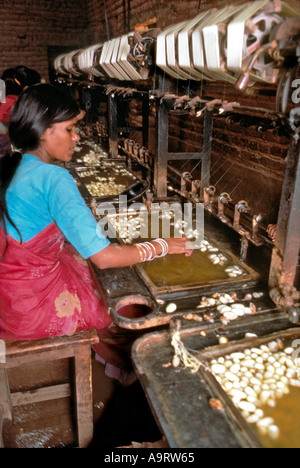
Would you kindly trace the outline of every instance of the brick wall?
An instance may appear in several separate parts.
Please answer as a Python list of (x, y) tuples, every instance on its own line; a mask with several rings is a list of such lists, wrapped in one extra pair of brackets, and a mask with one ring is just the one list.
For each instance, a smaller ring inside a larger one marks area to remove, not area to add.
[(88, 27), (88, 20), (86, 6), (86, 1), (80, 0), (1, 0), (0, 5), (1, 30), (0, 41), (0, 74), (6, 69), (21, 64), (36, 69), (44, 79), (48, 80), (48, 47), (72, 47), (76, 48), (86, 44), (86, 38)]
[[(282, 127), (268, 128), (269, 120), (250, 118), (245, 111), (231, 117), (215, 117), (213, 126), (211, 183), (216, 186), (217, 193), (227, 192), (231, 195), (234, 202), (246, 199), (254, 213), (263, 212), (267, 214), (269, 222), (276, 222), (279, 204), (286, 157), (289, 141), (286, 133)], [(267, 86), (262, 88), (259, 95), (246, 96), (236, 92), (233, 86), (226, 83), (210, 83), (200, 90), (200, 95), (205, 99), (222, 99), (229, 102), (238, 102), (243, 106), (252, 108), (259, 107), (272, 110), (276, 109), (275, 95), (277, 86)], [(175, 116), (170, 116), (170, 150), (196, 152), (202, 149), (202, 118), (188, 115), (179, 117)], [(193, 170), (194, 165), (192, 163), (189, 168), (185, 166), (186, 170)]]
[[(157, 17), (157, 27), (164, 28), (170, 24), (176, 23), (194, 17), (202, 11), (206, 11), (212, 8), (221, 8), (229, 4), (231, 5), (247, 3), (245, 0), (208, 0), (116, 0), (106, 0), (108, 22), (111, 37), (116, 37), (120, 35), (124, 32), (124, 20), (127, 27), (126, 32), (133, 28), (138, 23), (146, 22), (149, 18)], [(102, 40), (106, 38), (106, 28), (104, 12), (103, 0), (87, 0), (88, 13), (91, 29), (96, 33), (96, 37)], [(300, 4), (299, 0), (287, 0), (287, 3), (294, 8), (300, 10)]]

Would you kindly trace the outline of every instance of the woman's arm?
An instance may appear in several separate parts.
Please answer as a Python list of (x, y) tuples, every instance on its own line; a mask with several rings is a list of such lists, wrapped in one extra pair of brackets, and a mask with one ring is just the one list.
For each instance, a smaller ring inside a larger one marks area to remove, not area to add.
[[(47, 198), (50, 214), (66, 237), (75, 248), (85, 259), (90, 258), (93, 263), (100, 269), (124, 267), (136, 264), (148, 260), (147, 249), (142, 247), (139, 250), (136, 245), (124, 246), (116, 244), (110, 244), (106, 237), (101, 237), (101, 231), (91, 211), (87, 206), (78, 189), (72, 177), (65, 168), (53, 166), (51, 171), (47, 171), (48, 177), (45, 181), (48, 196)], [(172, 254), (182, 254), (191, 255), (192, 251), (192, 246), (190, 242), (184, 238), (174, 239), (165, 239), (161, 243), (153, 241), (151, 243), (151, 249), (155, 255), (159, 255), (167, 253)], [(166, 244), (166, 251), (164, 251), (163, 245), (164, 241)], [(144, 259), (143, 251), (146, 254)], [(52, 177), (49, 177), (49, 172)]]
[[(143, 252), (147, 249), (139, 248), (135, 245), (127, 246), (121, 246), (117, 244), (111, 244), (99, 252), (90, 257), (91, 261), (100, 269), (123, 267), (134, 265), (143, 261)], [(167, 239), (163, 240), (167, 243), (168, 249), (168, 254), (184, 254), (189, 257), (193, 251), (192, 245), (184, 237), (179, 239)], [(155, 251), (157, 256), (163, 255), (163, 247), (160, 242), (152, 241), (151, 243), (153, 252)], [(137, 244), (142, 246), (145, 244)]]

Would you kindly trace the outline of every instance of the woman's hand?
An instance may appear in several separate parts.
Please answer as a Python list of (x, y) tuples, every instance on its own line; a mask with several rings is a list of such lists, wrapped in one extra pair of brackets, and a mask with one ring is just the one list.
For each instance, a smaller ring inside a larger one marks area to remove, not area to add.
[(164, 239), (168, 244), (169, 249), (168, 254), (180, 254), (184, 253), (187, 257), (192, 255), (194, 247), (193, 246), (192, 242), (185, 238), (172, 238), (168, 239)]
[(268, 235), (272, 241), (275, 241), (277, 228), (277, 224), (272, 224), (268, 225), (268, 226), (266, 231)]

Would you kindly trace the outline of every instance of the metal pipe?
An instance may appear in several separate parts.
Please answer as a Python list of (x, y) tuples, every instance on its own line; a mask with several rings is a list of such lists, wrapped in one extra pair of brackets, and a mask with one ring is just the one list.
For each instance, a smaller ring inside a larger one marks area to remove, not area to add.
[(106, 0), (103, 0), (105, 16), (106, 29), (107, 37), (108, 42), (110, 39), (109, 22), (108, 20), (107, 7)]

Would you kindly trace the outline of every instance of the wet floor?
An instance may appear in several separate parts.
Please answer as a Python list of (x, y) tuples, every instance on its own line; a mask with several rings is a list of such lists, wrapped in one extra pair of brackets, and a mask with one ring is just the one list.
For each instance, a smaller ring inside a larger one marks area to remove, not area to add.
[[(128, 446), (133, 442), (154, 442), (160, 440), (162, 436), (156, 424), (141, 386), (138, 380), (126, 387), (105, 375), (103, 365), (93, 359), (93, 401), (94, 423), (94, 437), (90, 448), (108, 449), (113, 447)], [(71, 448), (77, 445), (72, 403), (71, 398), (64, 398), (45, 402), (14, 407), (13, 411), (14, 417), (13, 424), (4, 428), (3, 436), (5, 448)], [(9, 380), (12, 391), (20, 391), (44, 386), (69, 382), (71, 373), (69, 361), (65, 359), (44, 364), (37, 364), (9, 370)]]

